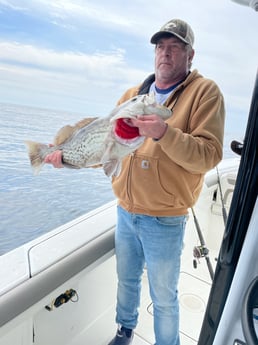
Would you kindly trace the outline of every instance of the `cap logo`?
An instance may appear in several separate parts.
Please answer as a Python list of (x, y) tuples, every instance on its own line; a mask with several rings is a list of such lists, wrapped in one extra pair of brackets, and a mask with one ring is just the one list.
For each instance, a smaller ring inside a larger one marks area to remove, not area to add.
[(176, 27), (177, 26), (176, 23), (170, 23), (168, 24), (163, 28), (168, 29), (169, 29), (173, 27)]

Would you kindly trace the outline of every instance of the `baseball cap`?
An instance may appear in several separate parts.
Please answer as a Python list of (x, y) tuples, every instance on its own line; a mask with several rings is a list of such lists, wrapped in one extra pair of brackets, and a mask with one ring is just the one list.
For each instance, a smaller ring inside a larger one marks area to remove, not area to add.
[(152, 36), (150, 41), (152, 44), (156, 44), (161, 37), (165, 35), (170, 34), (175, 36), (185, 43), (191, 45), (189, 46), (193, 46), (194, 40), (194, 34), (189, 24), (188, 25), (185, 21), (178, 19), (172, 19), (164, 25), (163, 25), (159, 31)]

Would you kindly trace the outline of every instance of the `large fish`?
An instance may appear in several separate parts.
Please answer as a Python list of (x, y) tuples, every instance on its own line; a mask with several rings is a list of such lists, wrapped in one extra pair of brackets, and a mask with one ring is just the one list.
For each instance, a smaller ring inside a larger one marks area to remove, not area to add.
[(141, 95), (136, 96), (117, 107), (106, 118), (91, 118), (85, 119), (79, 122), (74, 126), (66, 126), (60, 129), (57, 134), (54, 142), (54, 146), (51, 146), (26, 140), (30, 161), (36, 175), (44, 164), (44, 159), (48, 153), (58, 150), (62, 150), (62, 154), (63, 166), (71, 168), (84, 168), (102, 166), (106, 176), (119, 175), (120, 171), (121, 160), (127, 155), (136, 150), (146, 138), (140, 135), (137, 127), (132, 127), (126, 119), (136, 118), (139, 115), (146, 115), (155, 114), (160, 116), (165, 120), (171, 116), (171, 111), (166, 107), (156, 103), (154, 93)]

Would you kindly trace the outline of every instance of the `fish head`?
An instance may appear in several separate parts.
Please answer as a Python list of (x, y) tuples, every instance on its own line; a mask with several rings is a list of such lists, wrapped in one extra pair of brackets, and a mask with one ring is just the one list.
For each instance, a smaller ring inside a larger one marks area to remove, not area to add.
[(119, 106), (112, 112), (110, 117), (110, 121), (113, 127), (115, 134), (121, 138), (126, 139), (134, 139), (140, 136), (138, 127), (134, 127), (128, 120), (129, 119), (137, 118), (138, 115), (148, 115), (155, 114), (159, 116), (165, 120), (169, 118), (172, 114), (171, 110), (164, 106), (156, 102), (154, 93), (153, 92), (149, 94), (139, 95), (134, 97), (123, 103)]
[(135, 118), (139, 115), (148, 115), (155, 114), (159, 116), (164, 120), (168, 119), (171, 115), (171, 110), (163, 105), (157, 103), (156, 101), (154, 92), (149, 93), (151, 94), (138, 95), (134, 97), (123, 103), (113, 110), (110, 116), (110, 122), (112, 123), (118, 119), (125, 118), (129, 119)]

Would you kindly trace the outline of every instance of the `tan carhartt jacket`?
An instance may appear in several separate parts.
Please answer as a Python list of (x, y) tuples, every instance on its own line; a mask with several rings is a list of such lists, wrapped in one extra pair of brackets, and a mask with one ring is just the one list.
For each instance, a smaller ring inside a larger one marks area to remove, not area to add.
[[(225, 113), (223, 97), (218, 87), (213, 81), (206, 79), (199, 74), (195, 69), (172, 93), (164, 105), (173, 110), (172, 116), (167, 120), (168, 126), (166, 133), (159, 141), (155, 141), (150, 138), (146, 139), (142, 146), (135, 152), (123, 160), (121, 174), (113, 179), (113, 189), (120, 205), (129, 212), (157, 216), (177, 216), (187, 214), (189, 208), (195, 204), (201, 190), (204, 174), (217, 165), (222, 158)], [(140, 86), (127, 90), (120, 100), (119, 104), (138, 94)]]

